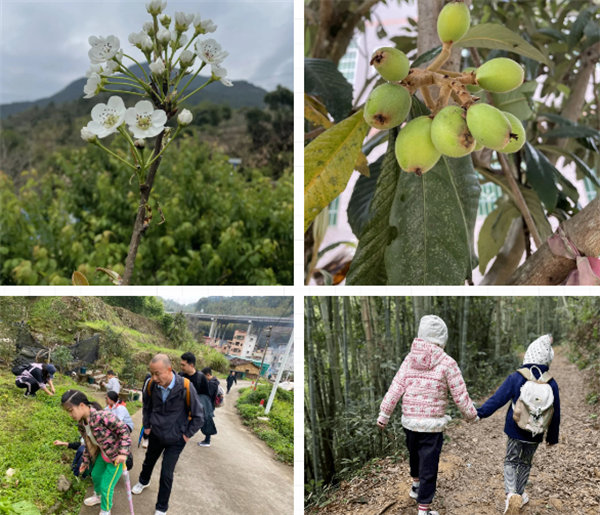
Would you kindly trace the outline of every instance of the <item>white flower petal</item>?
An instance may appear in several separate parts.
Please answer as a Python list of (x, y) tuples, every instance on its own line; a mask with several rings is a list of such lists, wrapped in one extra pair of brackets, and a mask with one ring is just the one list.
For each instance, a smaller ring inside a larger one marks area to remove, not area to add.
[(135, 125), (135, 124), (137, 120), (137, 116), (136, 109), (134, 108), (128, 108), (126, 111), (125, 115), (124, 120), (127, 125)]
[(164, 110), (156, 110), (152, 113), (151, 118), (153, 125), (157, 125), (164, 126), (167, 120), (167, 118), (166, 114)]

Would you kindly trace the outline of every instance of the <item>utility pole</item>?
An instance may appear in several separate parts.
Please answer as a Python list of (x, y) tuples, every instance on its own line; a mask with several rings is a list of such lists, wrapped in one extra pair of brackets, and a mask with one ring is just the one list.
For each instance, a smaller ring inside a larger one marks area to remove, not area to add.
[(270, 341), (272, 326), (268, 326), (267, 328), (266, 343), (262, 358), (260, 367), (257, 379), (254, 387), (254, 391), (256, 391), (258, 384), (258, 382), (262, 374), (262, 369), (265, 358), (266, 352), (268, 348)]
[(293, 343), (293, 330), (292, 330), (284, 355), (281, 366), (279, 370), (274, 384), (265, 409), (265, 414), (269, 413), (280, 381), (292, 347)]

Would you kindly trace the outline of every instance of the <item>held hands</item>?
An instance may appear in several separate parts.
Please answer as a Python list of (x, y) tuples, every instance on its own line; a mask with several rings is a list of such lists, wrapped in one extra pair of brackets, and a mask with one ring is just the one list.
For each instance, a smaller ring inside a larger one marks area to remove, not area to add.
[(116, 459), (115, 461), (115, 465), (124, 464), (125, 464), (127, 459), (127, 455), (119, 455)]
[(82, 475), (88, 467), (87, 465), (82, 463), (82, 464), (79, 469), (79, 474)]

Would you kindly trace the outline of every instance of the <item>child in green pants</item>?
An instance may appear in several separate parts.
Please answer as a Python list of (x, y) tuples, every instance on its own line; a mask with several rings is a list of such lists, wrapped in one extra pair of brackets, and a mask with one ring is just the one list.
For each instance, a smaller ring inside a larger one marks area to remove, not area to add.
[(84, 500), (84, 504), (90, 506), (101, 504), (100, 515), (110, 515), (115, 487), (124, 470), (125, 464), (131, 444), (131, 440), (128, 427), (112, 413), (101, 409), (99, 404), (88, 400), (84, 393), (77, 390), (69, 390), (61, 397), (62, 404), (71, 417), (78, 422), (78, 428), (85, 442), (85, 449), (80, 470), (80, 474), (92, 465), (91, 473), (95, 491), (94, 495)]

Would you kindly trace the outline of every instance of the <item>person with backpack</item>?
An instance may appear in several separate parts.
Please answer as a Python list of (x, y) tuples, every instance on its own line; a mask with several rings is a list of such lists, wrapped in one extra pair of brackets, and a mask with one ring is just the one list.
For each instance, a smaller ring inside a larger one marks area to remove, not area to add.
[(435, 494), (439, 462), (443, 441), (443, 431), (451, 418), (446, 414), (448, 389), (457, 407), (468, 421), (477, 421), (477, 413), (468, 393), (460, 370), (455, 360), (443, 351), (448, 338), (448, 330), (443, 320), (435, 315), (428, 315), (421, 318), (417, 338), (413, 340), (410, 352), (403, 361), (390, 386), (381, 404), (377, 424), (381, 429), (385, 428), (398, 402), (402, 397), (402, 421), (409, 453), (410, 473), (413, 481), (409, 496), (418, 502), (418, 515), (439, 515), (437, 511), (429, 510)]
[(82, 475), (86, 469), (91, 469), (91, 474), (94, 487), (94, 495), (84, 500), (86, 507), (101, 504), (100, 515), (109, 515), (113, 504), (114, 488), (123, 472), (131, 444), (130, 434), (126, 424), (117, 418), (114, 414), (102, 409), (98, 403), (90, 401), (83, 392), (76, 390), (69, 390), (62, 395), (61, 402), (62, 406), (74, 420), (78, 422), (78, 429), (85, 442), (82, 462), (79, 471)]
[(13, 367), (13, 373), (17, 376), (15, 383), (17, 387), (26, 389), (24, 393), (25, 397), (35, 397), (38, 390), (42, 390), (47, 394), (51, 396), (55, 395), (55, 389), (53, 383), (53, 377), (56, 372), (56, 368), (52, 364), (32, 363), (27, 365), (23, 365), (19, 367)]
[[(208, 381), (208, 395), (210, 399), (211, 405), (213, 409), (213, 417), (214, 415), (214, 409), (220, 405), (220, 402), (218, 401), (220, 385), (219, 379), (212, 375), (212, 370), (209, 366), (202, 369), (202, 372), (206, 377)], [(198, 442), (198, 446), (203, 447), (210, 447), (212, 434), (217, 434), (216, 426), (213, 419), (214, 433), (210, 434), (205, 434), (205, 438), (202, 442)], [(222, 393), (220, 398), (222, 403), (223, 396)]]
[(506, 416), (504, 430), (508, 438), (504, 468), (504, 480), (506, 497), (504, 514), (515, 515), (530, 500), (525, 490), (532, 464), (533, 457), (539, 445), (543, 440), (545, 432), (547, 445), (552, 446), (559, 442), (560, 404), (558, 384), (549, 373), (549, 367), (553, 359), (552, 336), (548, 334), (538, 338), (529, 345), (525, 354), (522, 367), (508, 377), (493, 395), (476, 411), (481, 419), (488, 417), (510, 401)]
[(153, 470), (158, 459), (162, 454), (162, 463), (158, 496), (155, 508), (155, 515), (166, 515), (173, 484), (174, 470), (180, 455), (186, 444), (204, 424), (204, 413), (195, 389), (191, 385), (189, 380), (174, 373), (169, 357), (164, 354), (157, 354), (151, 361), (149, 367), (151, 378), (144, 386), (143, 395), (143, 421), (144, 431), (149, 437), (149, 442), (138, 483), (132, 488), (132, 493), (138, 495), (149, 485)]
[(214, 422), (214, 407), (209, 395), (209, 384), (207, 379), (203, 372), (196, 370), (196, 358), (194, 354), (190, 352), (186, 352), (181, 357), (180, 365), (181, 371), (179, 375), (190, 380), (190, 382), (194, 385), (198, 395), (198, 398), (203, 408), (205, 416), (205, 422), (200, 431), (210, 440), (211, 435), (218, 434)]

